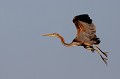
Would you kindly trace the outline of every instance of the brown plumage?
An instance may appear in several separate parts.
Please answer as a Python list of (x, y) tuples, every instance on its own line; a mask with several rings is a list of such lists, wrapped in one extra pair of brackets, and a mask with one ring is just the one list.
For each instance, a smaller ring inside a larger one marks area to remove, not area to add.
[[(106, 62), (107, 58), (107, 52), (104, 52), (97, 46), (100, 42), (99, 38), (96, 36), (96, 28), (92, 21), (92, 18), (91, 20), (88, 14), (81, 14), (83, 15), (78, 15), (73, 18), (73, 23), (75, 24), (77, 31), (76, 37), (75, 37), (71, 43), (65, 43), (65, 41), (63, 37), (57, 33), (47, 34), (42, 35), (45, 36), (51, 36), (56, 37), (60, 39), (62, 44), (68, 47), (73, 46), (82, 46), (86, 49), (93, 51), (91, 52), (97, 51), (100, 56), (107, 66), (107, 60)], [(102, 55), (102, 54), (105, 56), (104, 58)]]

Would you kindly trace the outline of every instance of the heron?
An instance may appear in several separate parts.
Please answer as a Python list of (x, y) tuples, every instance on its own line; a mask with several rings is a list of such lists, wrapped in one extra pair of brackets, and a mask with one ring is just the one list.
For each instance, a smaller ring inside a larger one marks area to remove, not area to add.
[(44, 34), (41, 36), (50, 36), (54, 37), (59, 38), (62, 44), (67, 47), (80, 46), (82, 46), (86, 49), (91, 51), (92, 52), (96, 51), (100, 56), (106, 65), (107, 65), (108, 56), (107, 55), (108, 52), (104, 52), (100, 49), (98, 45), (99, 45), (101, 41), (100, 40), (97, 36), (96, 33), (96, 27), (92, 21), (92, 20), (89, 16), (88, 14), (80, 14), (82, 15), (78, 15), (73, 18), (73, 20), (72, 20), (75, 25), (75, 26), (77, 30), (76, 36), (71, 43), (66, 43), (63, 37), (59, 34), (58, 33)]

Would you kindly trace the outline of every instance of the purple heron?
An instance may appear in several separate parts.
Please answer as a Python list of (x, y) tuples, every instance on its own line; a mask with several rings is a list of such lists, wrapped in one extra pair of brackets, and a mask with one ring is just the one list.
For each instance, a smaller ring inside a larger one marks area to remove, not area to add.
[[(76, 36), (71, 43), (65, 43), (65, 41), (63, 37), (57, 33), (47, 34), (41, 35), (44, 36), (49, 36), (56, 37), (60, 39), (62, 44), (67, 47), (76, 46), (82, 46), (86, 49), (91, 50), (92, 52), (96, 51), (100, 56), (107, 66), (107, 59), (108, 61), (107, 56), (107, 52), (103, 52), (98, 46), (99, 42), (100, 44), (100, 40), (96, 35), (96, 27), (93, 23), (91, 18), (90, 18), (88, 14), (80, 14), (82, 15), (78, 15), (73, 18), (73, 23), (74, 23), (77, 30), (77, 32)], [(104, 54), (104, 58), (103, 56)]]

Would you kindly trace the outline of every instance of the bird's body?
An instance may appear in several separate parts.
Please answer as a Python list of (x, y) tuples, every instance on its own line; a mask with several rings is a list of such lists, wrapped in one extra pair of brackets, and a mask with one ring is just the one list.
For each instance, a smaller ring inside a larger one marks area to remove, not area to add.
[(107, 56), (106, 52), (102, 52), (102, 50), (97, 46), (100, 42), (99, 38), (97, 38), (96, 33), (96, 28), (94, 24), (92, 22), (92, 18), (91, 20), (88, 14), (81, 14), (83, 15), (78, 15), (73, 18), (73, 23), (75, 24), (77, 31), (76, 37), (74, 38), (72, 42), (68, 44), (69, 43), (65, 43), (65, 41), (63, 37), (57, 33), (47, 34), (42, 35), (45, 36), (51, 36), (56, 37), (60, 39), (62, 44), (68, 47), (71, 46), (82, 46), (87, 49), (92, 51), (93, 53), (95, 49), (96, 50), (106, 64), (107, 64), (106, 60), (108, 59), (106, 58), (105, 58), (102, 56), (100, 52), (106, 56), (104, 57), (108, 57)]

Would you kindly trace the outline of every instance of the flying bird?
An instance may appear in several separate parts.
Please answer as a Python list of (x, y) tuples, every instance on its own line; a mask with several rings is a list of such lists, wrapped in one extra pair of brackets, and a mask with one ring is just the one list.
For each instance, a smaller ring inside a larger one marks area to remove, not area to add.
[(84, 48), (93, 52), (96, 51), (100, 56), (107, 66), (107, 59), (108, 61), (107, 57), (108, 59), (107, 52), (103, 52), (98, 46), (99, 43), (100, 45), (100, 39), (97, 37), (96, 32), (96, 27), (93, 23), (91, 18), (90, 18), (88, 14), (80, 14), (82, 15), (78, 15), (73, 18), (73, 23), (74, 23), (77, 30), (76, 36), (71, 43), (66, 43), (64, 39), (61, 35), (57, 33), (48, 34), (44, 34), (41, 36), (49, 36), (56, 37), (60, 39), (62, 44), (67, 47), (78, 46), (83, 46)]

